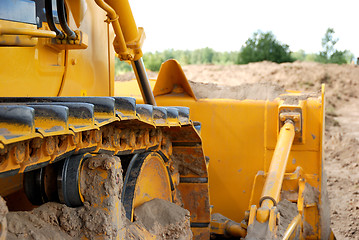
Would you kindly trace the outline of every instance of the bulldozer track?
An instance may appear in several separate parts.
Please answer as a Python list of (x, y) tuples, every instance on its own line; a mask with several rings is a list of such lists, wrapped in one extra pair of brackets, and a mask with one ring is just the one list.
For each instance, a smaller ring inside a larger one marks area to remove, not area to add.
[(56, 162), (70, 155), (87, 152), (96, 153), (106, 153), (116, 155), (130, 154), (159, 149), (168, 157), (165, 128), (177, 128), (191, 125), (189, 118), (189, 109), (184, 107), (154, 107), (150, 105), (136, 103), (134, 98), (120, 97), (59, 97), (37, 98), (21, 98), (0, 98), (0, 177), (9, 176), (43, 167), (48, 164)]
[[(183, 206), (191, 212), (191, 224), (194, 234), (209, 234), (210, 209), (208, 191), (208, 178), (206, 162), (199, 133), (189, 117), (189, 107), (160, 107), (144, 104), (136, 104), (135, 98), (125, 97), (13, 97), (9, 98), (0, 98), (0, 177), (3, 178), (43, 168), (50, 164), (56, 163), (75, 155), (90, 153), (95, 154), (119, 155), (125, 172), (129, 161), (128, 156), (148, 152), (157, 152), (164, 161), (171, 179), (171, 189), (173, 193), (173, 201)], [(2, 196), (12, 193), (1, 192)], [(201, 203), (202, 208), (198, 208), (197, 203)]]

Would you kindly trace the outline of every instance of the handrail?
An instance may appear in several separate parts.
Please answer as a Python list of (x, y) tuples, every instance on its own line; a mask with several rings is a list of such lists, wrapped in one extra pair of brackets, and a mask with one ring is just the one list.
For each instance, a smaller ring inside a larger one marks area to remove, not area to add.
[(56, 37), (56, 33), (54, 31), (42, 30), (34, 29), (22, 28), (18, 28), (4, 27), (0, 26), (0, 35), (27, 35), (32, 37), (43, 38), (54, 38)]

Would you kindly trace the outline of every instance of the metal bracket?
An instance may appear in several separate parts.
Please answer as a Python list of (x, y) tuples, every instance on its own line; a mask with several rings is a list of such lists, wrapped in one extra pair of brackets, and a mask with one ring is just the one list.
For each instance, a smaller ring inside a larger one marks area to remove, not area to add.
[(294, 128), (295, 132), (294, 143), (304, 143), (303, 132), (303, 122), (302, 109), (297, 107), (294, 108), (292, 107), (281, 106), (279, 110), (279, 129), (281, 129), (283, 125), (284, 125), (286, 121), (292, 121)]
[(87, 34), (81, 31), (77, 30), (75, 30), (76, 36), (77, 34), (77, 39), (75, 40), (70, 40), (66, 38), (62, 40), (60, 39), (53, 38), (49, 40), (48, 39), (47, 46), (48, 46), (58, 51), (65, 50), (82, 49), (86, 49), (88, 46), (88, 38)]

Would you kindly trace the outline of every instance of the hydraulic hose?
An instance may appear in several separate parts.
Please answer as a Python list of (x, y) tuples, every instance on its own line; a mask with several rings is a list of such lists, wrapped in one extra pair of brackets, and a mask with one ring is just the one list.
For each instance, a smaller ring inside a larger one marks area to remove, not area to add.
[(77, 37), (75, 32), (69, 27), (67, 23), (66, 16), (64, 0), (57, 0), (57, 5), (58, 15), (60, 23), (60, 24), (63, 30), (66, 34), (69, 40), (75, 40)]
[(56, 26), (54, 22), (53, 12), (52, 5), (52, 0), (45, 0), (45, 5), (46, 17), (49, 28), (56, 33), (56, 38), (60, 39), (64, 39), (65, 36), (64, 36), (63, 32), (59, 30)]

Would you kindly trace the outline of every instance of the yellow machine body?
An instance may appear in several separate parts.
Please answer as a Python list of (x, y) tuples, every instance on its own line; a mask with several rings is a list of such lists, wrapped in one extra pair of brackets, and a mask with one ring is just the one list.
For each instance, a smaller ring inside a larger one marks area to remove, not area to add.
[[(75, 0), (65, 1), (68, 26), (74, 30), (74, 38), (55, 22), (56, 26), (66, 32), (65, 37), (61, 36), (49, 22), (29, 22), (0, 16), (0, 172), (1, 197), (7, 197), (23, 189), (23, 177), (36, 170), (55, 172), (50, 166), (55, 166), (58, 161), (65, 161), (58, 172), (67, 171), (65, 166), (79, 162), (73, 171), (81, 177), (81, 172), (96, 170), (104, 179), (96, 188), (106, 184), (107, 172), (112, 165), (119, 173), (122, 163), (117, 162), (100, 167), (88, 165), (87, 171), (79, 164), (87, 159), (94, 164), (99, 154), (106, 153), (123, 157), (133, 155), (128, 166), (121, 203), (118, 196), (100, 195), (93, 204), (101, 211), (111, 212), (116, 234), (122, 231), (119, 218), (123, 203), (128, 220), (133, 220), (134, 208), (153, 198), (160, 198), (178, 203), (190, 211), (191, 228), (195, 239), (209, 239), (211, 233), (244, 237), (259, 223), (267, 223), (269, 234), (275, 234), (279, 219), (277, 204), (284, 199), (296, 204), (298, 212), (284, 232), (283, 239), (290, 239), (300, 232), (298, 237), (309, 239), (325, 239), (331, 233), (326, 219), (325, 182), (323, 167), (324, 86), (317, 95), (295, 92), (288, 92), (273, 100), (197, 99), (192, 90), (178, 62), (171, 60), (163, 64), (158, 77), (145, 85), (140, 81), (143, 70), (141, 46), (145, 37), (143, 29), (136, 26), (127, 0)], [(114, 66), (115, 54), (122, 60), (132, 61), (140, 89), (135, 81), (124, 83), (114, 81)], [(72, 206), (67, 198), (79, 195), (74, 201), (84, 202), (80, 182), (75, 182), (75, 193), (58, 194), (62, 203)], [(29, 1), (17, 0), (18, 5), (13, 6), (11, 0), (6, 0), (0, 5), (12, 9), (30, 6), (32, 10), (39, 1)], [(234, 221), (244, 223), (217, 222), (210, 217), (217, 212)], [(148, 98), (141, 99), (152, 85), (155, 102)], [(155, 238), (150, 233), (140, 229), (144, 237)], [(43, 195), (51, 200), (49, 187)], [(113, 201), (112, 209), (107, 208), (106, 201)], [(16, 205), (22, 205), (19, 200), (8, 200)], [(307, 198), (307, 192), (314, 193), (314, 198)], [(62, 185), (73, 178), (64, 180), (63, 174)], [(0, 232), (0, 239), (4, 238), (4, 231)], [(6, 226), (0, 215), (0, 224)], [(202, 123), (200, 127), (191, 120)], [(106, 232), (99, 236), (106, 239)], [(125, 238), (117, 234), (115, 238)]]
[[(4, 29), (19, 29), (26, 30), (31, 29), (50, 31), (45, 21), (41, 29), (37, 29), (33, 24), (15, 22), (7, 20), (0, 20), (0, 55), (5, 57), (0, 58), (1, 69), (0, 88), (0, 96), (6, 97), (17, 96), (113, 96), (114, 65), (115, 57), (112, 41), (114, 35), (111, 27), (108, 23), (104, 22), (106, 15), (104, 11), (96, 5), (94, 1), (68, 1), (69, 9), (74, 11), (68, 11), (68, 18), (69, 26), (80, 31), (86, 35), (86, 47), (83, 49), (63, 49), (63, 47), (53, 43), (50, 38), (34, 37), (25, 36), (25, 40), (12, 43), (10, 37), (16, 37), (21, 39), (21, 35), (8, 35), (4, 33)], [(73, 16), (73, 13), (84, 13), (80, 16)], [(33, 42), (29, 44), (26, 40), (31, 39)], [(81, 2), (80, 6), (75, 4)]]

